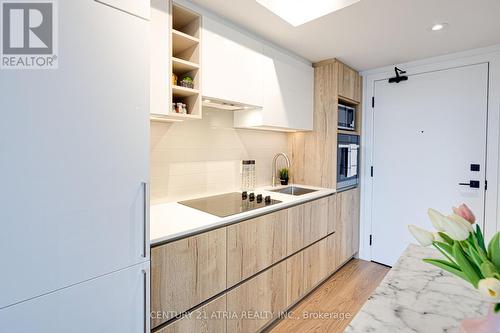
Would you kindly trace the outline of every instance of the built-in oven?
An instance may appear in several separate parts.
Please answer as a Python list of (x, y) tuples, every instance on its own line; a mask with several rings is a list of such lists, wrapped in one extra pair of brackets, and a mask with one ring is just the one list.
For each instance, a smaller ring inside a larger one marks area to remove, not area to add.
[(356, 109), (353, 107), (348, 106), (340, 104), (338, 104), (338, 129), (346, 130), (355, 131), (356, 113)]
[(358, 135), (342, 134), (338, 134), (337, 161), (337, 190), (340, 190), (355, 187), (359, 184), (359, 149), (360, 148)]

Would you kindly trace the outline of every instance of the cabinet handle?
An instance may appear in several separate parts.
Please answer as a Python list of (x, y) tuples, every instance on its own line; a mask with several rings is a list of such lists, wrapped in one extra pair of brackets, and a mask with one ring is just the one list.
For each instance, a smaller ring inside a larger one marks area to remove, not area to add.
[(144, 295), (143, 308), (144, 315), (143, 318), (143, 325), (144, 333), (149, 333), (147, 330), (147, 322), (148, 318), (147, 307), (147, 271), (143, 269), (142, 271), (143, 277), (143, 297)]
[(149, 209), (148, 190), (148, 183), (146, 182), (142, 182), (143, 192), (143, 244), (141, 257), (146, 258), (147, 256), (147, 229), (148, 213)]

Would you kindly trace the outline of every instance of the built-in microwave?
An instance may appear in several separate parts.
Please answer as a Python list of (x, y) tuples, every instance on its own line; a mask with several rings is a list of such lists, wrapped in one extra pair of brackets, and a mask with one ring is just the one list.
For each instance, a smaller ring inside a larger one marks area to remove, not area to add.
[(338, 104), (338, 129), (348, 130), (353, 131), (355, 131), (356, 113), (356, 109), (353, 107), (348, 106), (340, 104)]
[(359, 159), (359, 135), (342, 134), (338, 134), (337, 161), (337, 190), (340, 190), (357, 186), (359, 182), (359, 167), (358, 163)]

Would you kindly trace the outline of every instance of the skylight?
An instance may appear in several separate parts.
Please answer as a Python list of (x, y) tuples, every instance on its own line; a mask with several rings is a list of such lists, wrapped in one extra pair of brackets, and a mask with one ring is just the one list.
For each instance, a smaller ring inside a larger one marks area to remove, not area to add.
[(310, 0), (306, 1), (300, 0), (255, 0), (260, 4), (293, 26), (296, 27), (328, 14), (339, 10), (360, 1), (361, 0)]

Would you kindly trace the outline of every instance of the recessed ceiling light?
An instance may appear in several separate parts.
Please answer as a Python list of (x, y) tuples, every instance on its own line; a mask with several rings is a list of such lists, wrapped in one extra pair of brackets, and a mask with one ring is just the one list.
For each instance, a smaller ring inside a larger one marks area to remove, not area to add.
[(255, 0), (260, 4), (295, 27), (346, 7), (351, 5), (360, 1), (361, 0), (317, 0), (301, 1), (279, 0)]
[(207, 103), (211, 103), (211, 100), (207, 99), (205, 99), (204, 102)]
[(446, 23), (437, 23), (439, 24), (434, 24), (431, 28), (432, 31), (438, 31), (442, 30), (446, 27), (447, 27), (448, 24)]

